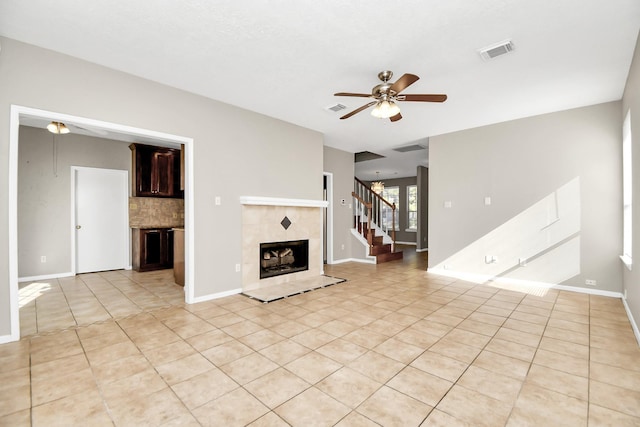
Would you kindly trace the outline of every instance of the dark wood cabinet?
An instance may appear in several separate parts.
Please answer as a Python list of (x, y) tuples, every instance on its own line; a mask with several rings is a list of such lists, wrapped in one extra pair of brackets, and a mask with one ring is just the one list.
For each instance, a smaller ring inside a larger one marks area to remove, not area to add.
[(134, 228), (132, 231), (132, 266), (135, 271), (147, 271), (170, 268), (173, 268), (174, 237), (174, 233), (172, 229), (162, 228), (144, 229)]
[(181, 172), (181, 150), (146, 145), (137, 143), (129, 145), (132, 151), (133, 165), (133, 195), (136, 197), (162, 197), (183, 198), (183, 193), (180, 182)]

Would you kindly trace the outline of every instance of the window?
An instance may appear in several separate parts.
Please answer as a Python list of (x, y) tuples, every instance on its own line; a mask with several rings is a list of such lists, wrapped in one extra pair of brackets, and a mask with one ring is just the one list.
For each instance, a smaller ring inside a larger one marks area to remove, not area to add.
[[(382, 192), (381, 196), (391, 204), (395, 203), (396, 207), (395, 214), (395, 231), (399, 230), (399, 218), (398, 214), (400, 209), (399, 198), (399, 186), (393, 187), (385, 187)], [(382, 212), (382, 226), (384, 230), (392, 230), (393, 220), (392, 216), (394, 211), (388, 206), (384, 203), (382, 203), (381, 214)]]
[(623, 126), (623, 147), (622, 145), (623, 162), (623, 251), (622, 259), (629, 269), (632, 263), (632, 140), (630, 118), (630, 110), (626, 116)]
[(417, 230), (418, 216), (418, 200), (417, 185), (408, 185), (407, 188), (407, 229), (412, 231)]

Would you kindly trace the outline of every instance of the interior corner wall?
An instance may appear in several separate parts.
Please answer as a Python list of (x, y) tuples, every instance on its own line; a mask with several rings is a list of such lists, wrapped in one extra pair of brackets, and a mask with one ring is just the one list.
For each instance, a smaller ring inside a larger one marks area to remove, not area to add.
[[(18, 255), (19, 277), (59, 275), (71, 272), (71, 235), (70, 231), (71, 215), (71, 166), (80, 166), (131, 171), (131, 152), (126, 142), (110, 140), (71, 133), (66, 135), (54, 135), (44, 129), (21, 126), (19, 137), (18, 180)], [(39, 258), (46, 255), (47, 263), (41, 263)]]
[[(241, 273), (235, 271), (235, 265), (241, 262), (241, 213), (240, 196), (255, 196), (322, 200), (323, 137), (320, 133), (272, 118), (52, 51), (1, 37), (2, 50), (0, 56), (0, 187), (0, 240), (6, 243), (0, 247), (0, 336), (9, 335), (11, 330), (9, 287), (9, 202), (8, 198), (9, 174), (9, 144), (11, 105), (17, 105), (193, 138), (194, 248), (193, 258), (194, 266), (194, 298), (200, 298), (241, 289)], [(220, 197), (221, 205), (215, 205), (215, 197)]]
[(429, 172), (428, 168), (421, 166), (417, 166), (417, 182), (419, 195), (418, 196), (418, 232), (416, 238), (416, 249), (421, 250), (428, 249), (428, 208), (429, 204), (428, 202), (429, 186)]
[[(632, 186), (633, 190), (632, 203), (632, 246), (635, 258), (640, 258), (640, 248), (640, 35), (639, 35), (624, 92), (622, 104), (622, 120), (626, 115), (630, 110), (632, 141)], [(623, 287), (627, 292), (627, 304), (636, 323), (640, 323), (640, 269), (634, 265), (632, 272), (623, 267)], [(622, 129), (622, 121), (620, 125)]]
[[(336, 261), (353, 258), (351, 229), (353, 225), (352, 197), (354, 185), (354, 154), (334, 148), (325, 146), (323, 152), (324, 172), (333, 173), (333, 197), (328, 208), (333, 210), (333, 260), (326, 260), (330, 263)], [(340, 204), (344, 198), (345, 204)]]
[[(522, 267), (518, 266), (519, 251), (526, 249), (527, 240), (520, 242), (522, 247), (513, 247), (511, 240), (518, 241), (521, 230), (497, 240), (495, 232), (540, 202), (554, 197), (569, 183), (579, 180), (579, 193), (573, 207), (578, 203), (577, 236), (571, 236), (575, 245), (570, 255), (577, 268), (573, 275), (553, 284), (585, 287), (585, 279), (596, 280), (598, 290), (618, 292), (622, 291), (622, 274), (619, 256), (622, 244), (621, 102), (617, 101), (511, 121), (430, 138), (429, 198), (429, 268), (444, 267), (446, 261), (472, 247), (477, 249), (476, 257), (447, 268), (474, 274), (481, 273), (485, 263), (484, 256), (502, 252), (494, 266), (499, 273), (509, 277), (516, 270), (533, 273), (537, 270), (531, 263)], [(546, 253), (533, 254), (547, 262), (545, 274), (553, 266), (564, 266), (560, 247), (549, 247)], [(554, 228), (551, 212), (534, 225), (543, 238), (546, 226)], [(560, 212), (568, 208), (561, 197), (556, 208)], [(491, 205), (485, 205), (485, 197), (491, 197)], [(546, 281), (533, 275), (529, 280)]]

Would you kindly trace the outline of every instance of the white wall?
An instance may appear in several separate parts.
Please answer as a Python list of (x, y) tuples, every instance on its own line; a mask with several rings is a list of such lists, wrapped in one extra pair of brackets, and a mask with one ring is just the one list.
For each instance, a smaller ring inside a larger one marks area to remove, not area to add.
[[(618, 292), (622, 289), (621, 263), (618, 257), (621, 250), (621, 102), (603, 104), (512, 121), (430, 138), (429, 197), (429, 268), (448, 266), (452, 270), (478, 274), (499, 275), (556, 284), (585, 287), (585, 279), (597, 280), (597, 289)], [(490, 265), (484, 263), (484, 255), (498, 255), (498, 262)], [(531, 258), (528, 266), (520, 268), (518, 262), (519, 257)], [(553, 223), (556, 199), (560, 219)], [(491, 197), (491, 206), (484, 205), (484, 197)], [(451, 208), (444, 208), (445, 201), (451, 201)]]
[[(263, 196), (322, 200), (323, 137), (320, 133), (235, 107), (44, 49), (3, 38), (0, 57), (0, 188), (4, 189), (0, 194), (0, 242), (6, 242), (0, 248), (0, 337), (10, 335), (8, 225), (8, 184), (10, 109), (13, 104), (194, 138), (194, 215), (195, 219), (194, 292), (196, 298), (241, 289), (241, 273), (235, 272), (235, 265), (241, 262), (241, 213), (240, 196)], [(223, 203), (217, 207), (214, 202), (217, 195)]]
[[(633, 233), (632, 242), (635, 258), (640, 260), (640, 46), (640, 37), (639, 37), (624, 93), (622, 105), (622, 118), (626, 117), (627, 111), (631, 110), (631, 126), (633, 142), (632, 151), (633, 163), (633, 200), (632, 213), (633, 217), (632, 226)], [(627, 291), (627, 303), (636, 323), (640, 322), (640, 266), (637, 261), (632, 271), (623, 268), (624, 273), (623, 286)], [(618, 126), (622, 127), (622, 120)]]
[[(71, 272), (71, 235), (70, 231), (71, 213), (71, 166), (81, 166), (123, 170), (130, 171), (131, 155), (128, 143), (74, 134), (60, 135), (55, 136), (46, 130), (22, 126), (20, 128), (18, 171), (18, 271), (19, 277), (28, 277), (46, 275), (59, 275)], [(41, 263), (39, 258), (43, 255), (47, 257), (46, 263)], [(54, 137), (57, 148), (54, 154)]]

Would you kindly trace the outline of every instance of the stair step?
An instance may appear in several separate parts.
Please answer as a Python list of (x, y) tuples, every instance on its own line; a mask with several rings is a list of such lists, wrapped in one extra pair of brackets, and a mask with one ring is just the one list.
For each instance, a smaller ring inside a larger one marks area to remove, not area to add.
[(371, 244), (374, 245), (379, 245), (383, 244), (383, 236), (373, 236), (373, 238)]
[(369, 254), (377, 256), (377, 255), (390, 253), (391, 251), (391, 244), (382, 244), (380, 245), (375, 245), (370, 247)]
[(377, 264), (391, 261), (403, 259), (403, 254), (402, 250), (397, 252), (390, 252), (382, 254), (376, 256), (376, 262)]

